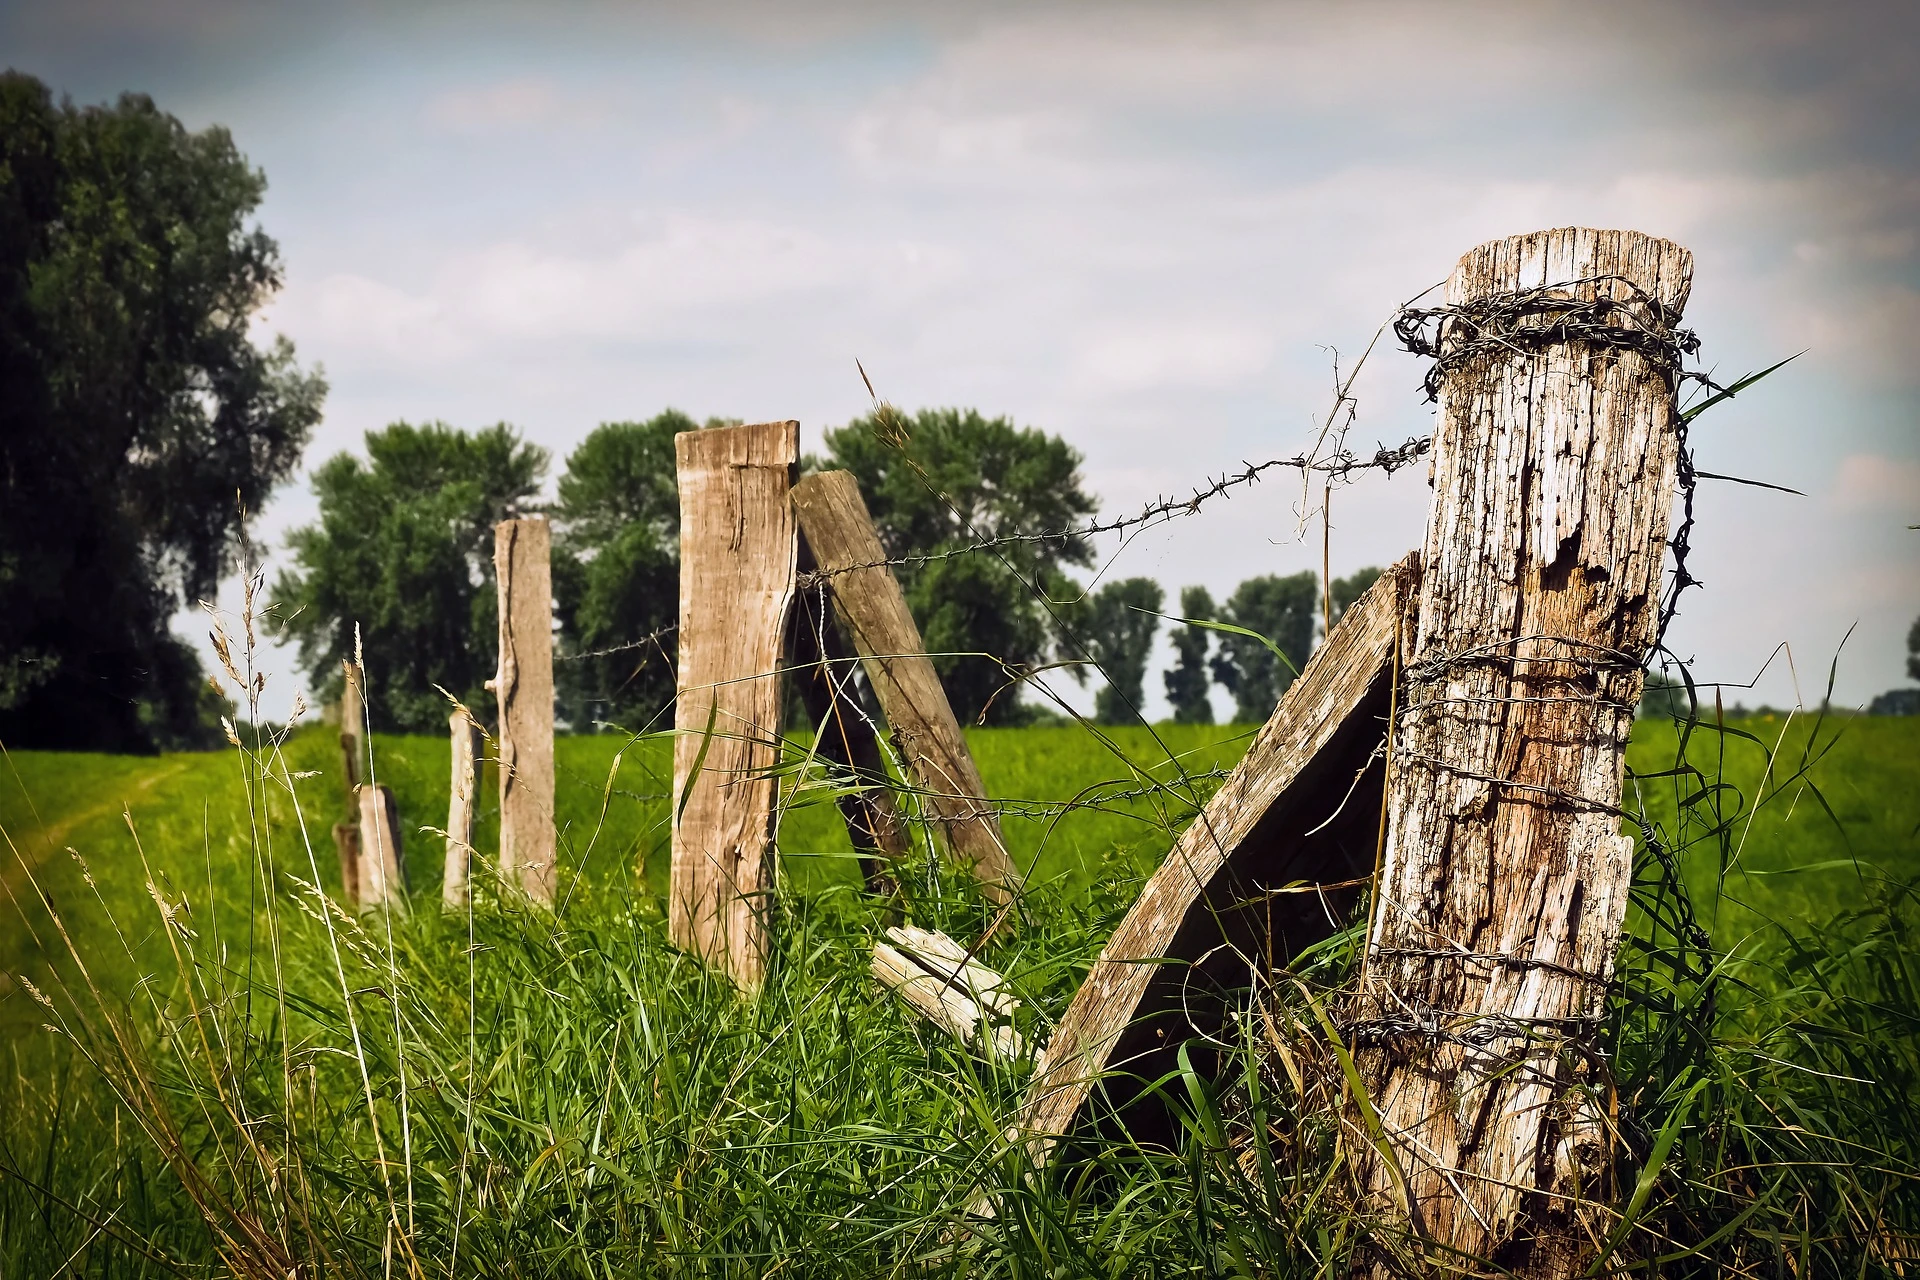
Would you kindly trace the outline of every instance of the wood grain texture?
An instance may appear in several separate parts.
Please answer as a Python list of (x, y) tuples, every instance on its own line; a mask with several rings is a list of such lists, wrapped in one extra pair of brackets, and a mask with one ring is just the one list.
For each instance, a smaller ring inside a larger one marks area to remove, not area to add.
[(796, 585), (797, 533), (788, 496), (799, 457), (796, 421), (684, 432), (675, 438), (682, 515), (674, 788), (669, 924), (674, 943), (724, 970), (742, 989), (757, 989), (767, 960), (767, 896), (773, 888), (773, 826), (782, 706), (782, 651)]
[(358, 791), (359, 811), (358, 848), (358, 909), (364, 913), (387, 908), (404, 913), (406, 908), (404, 865), (396, 804), (391, 790), (384, 785), (362, 784)]
[(534, 902), (550, 905), (554, 899), (557, 859), (554, 807), (554, 687), (552, 657), (551, 535), (547, 519), (537, 516), (500, 522), (496, 527), (495, 562), (499, 610), (499, 665), (493, 684), (499, 707), (498, 755), (501, 822), (499, 864), (503, 884), (516, 885)]
[(793, 504), (807, 542), (831, 590), (835, 611), (850, 635), (887, 722), (894, 745), (944, 842), (956, 857), (968, 863), (996, 900), (1004, 901), (1019, 878), (977, 768), (896, 578), (884, 564), (886, 557), (852, 473), (829, 470), (804, 477), (793, 489)]
[[(1384, 574), (1345, 614), (1287, 692), (1236, 768), (1181, 836), (1107, 943), (1053, 1034), (1025, 1101), (1019, 1127), (1042, 1160), (1065, 1133), (1104, 1071), (1152, 1079), (1176, 1056), (1179, 1044), (1206, 1028), (1189, 1025), (1201, 1006), (1330, 933), (1355, 908), (1354, 880), (1370, 871), (1376, 851), (1381, 772), (1375, 754), (1384, 737), (1395, 638), (1418, 573), (1418, 556), (1410, 556)], [(1140, 1135), (1160, 1132), (1165, 1123), (1135, 1108), (1127, 1127)], [(1274, 894), (1275, 888), (1332, 885), (1322, 892)]]
[(482, 733), (465, 707), (459, 707), (451, 713), (449, 719), (451, 770), (442, 890), (443, 905), (450, 909), (463, 909), (469, 902), (469, 880), (482, 751)]
[[(1643, 354), (1572, 340), (1530, 355), (1513, 348), (1467, 359), (1444, 377), (1434, 449), (1434, 498), (1388, 793), (1390, 830), (1364, 985), (1354, 1009), (1360, 1062), (1393, 1158), (1361, 1148), (1362, 1183), (1378, 1203), (1455, 1256), (1465, 1251), (1523, 1275), (1577, 1275), (1613, 1220), (1598, 1213), (1582, 1224), (1570, 1202), (1605, 1198), (1611, 1159), (1598, 1057), (1587, 1052), (1618, 947), (1631, 873), (1632, 841), (1619, 831), (1623, 757), (1657, 620), (1657, 599), (1676, 470), (1675, 388)], [(1602, 276), (1624, 276), (1678, 318), (1691, 286), (1691, 254), (1676, 245), (1631, 232), (1564, 229), (1490, 242), (1463, 256), (1446, 287), (1449, 304)], [(1625, 285), (1605, 280), (1568, 288), (1578, 298), (1602, 291), (1644, 312)]]
[[(814, 749), (818, 760), (848, 788), (836, 801), (860, 864), (863, 879), (872, 893), (891, 894), (896, 887), (891, 864), (909, 851), (908, 833), (897, 813), (876, 720), (863, 699), (858, 659), (833, 616), (829, 590), (822, 583), (799, 591), (794, 609), (789, 653), (792, 660), (791, 675), (815, 730)], [(803, 536), (800, 545), (800, 571), (803, 576), (815, 566)]]

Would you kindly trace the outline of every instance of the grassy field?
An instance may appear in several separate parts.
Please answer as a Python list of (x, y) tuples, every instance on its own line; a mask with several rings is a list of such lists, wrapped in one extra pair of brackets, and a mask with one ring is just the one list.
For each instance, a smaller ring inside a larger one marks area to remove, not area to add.
[[(1175, 1152), (1109, 1144), (1069, 1172), (1038, 1177), (1001, 1142), (1028, 1064), (983, 1061), (925, 1030), (866, 979), (866, 951), (879, 920), (856, 883), (836, 811), (788, 789), (774, 976), (758, 1000), (743, 1002), (663, 941), (667, 743), (584, 736), (557, 744), (565, 905), (559, 919), (484, 896), (474, 914), (360, 922), (327, 911), (298, 882), (338, 888), (330, 824), (345, 815), (337, 747), (318, 726), (294, 736), (276, 773), (298, 774), (297, 802), (240, 752), (141, 759), (17, 752), (0, 778), (0, 823), (14, 849), (5, 970), (27, 979), (3, 1000), (12, 1077), (0, 1094), (0, 1275), (82, 1274), (921, 1275), (1341, 1274), (1361, 1225), (1327, 1188), (1329, 1148), (1296, 1142), (1250, 1169), (1223, 1134), (1318, 1133), (1303, 1097), (1217, 1096), (1197, 1077), (1172, 1086), (1191, 1139)], [(1911, 882), (1920, 869), (1920, 721), (1800, 718), (1693, 728), (1683, 771), (1672, 724), (1642, 723), (1632, 747), (1629, 803), (1672, 850), (1709, 938), (1674, 936), (1650, 840), (1611, 1032), (1630, 1160), (1649, 1186), (1628, 1252), (1659, 1274), (1886, 1274), (1920, 1239), (1920, 1001)], [(1029, 1040), (1041, 1040), (1149, 868), (1246, 743), (1244, 729), (1183, 727), (1093, 737), (1080, 728), (978, 731), (971, 740), (1017, 856), (1038, 888), (1029, 926), (999, 936), (984, 956), (1014, 982)], [(435, 900), (440, 855), (449, 755), (443, 740), (378, 737), (375, 772), (397, 792), (417, 901)], [(966, 882), (921, 859), (904, 885), (911, 919), (976, 938), (991, 910)], [(69, 936), (89, 969), (59, 961)], [(1656, 1162), (1651, 1135), (1680, 1137)]]

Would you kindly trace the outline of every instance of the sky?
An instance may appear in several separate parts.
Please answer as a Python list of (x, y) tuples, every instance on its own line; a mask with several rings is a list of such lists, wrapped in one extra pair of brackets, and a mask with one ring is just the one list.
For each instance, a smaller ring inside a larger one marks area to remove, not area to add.
[[(263, 5), (216, 0), (0, 4), (0, 60), (85, 103), (140, 90), (195, 129), (221, 123), (270, 182), (258, 221), (281, 244), (286, 284), (257, 327), (289, 336), (332, 386), (307, 467), (395, 420), (514, 424), (561, 461), (595, 424), (678, 408), (697, 416), (801, 420), (804, 446), (871, 407), (855, 363), (900, 407), (969, 406), (1061, 434), (1085, 455), (1084, 478), (1110, 516), (1310, 443), (1345, 376), (1397, 305), (1442, 280), (1461, 253), (1497, 236), (1571, 224), (1634, 228), (1687, 245), (1697, 262), (1686, 320), (1721, 380), (1797, 355), (1783, 371), (1698, 420), (1693, 438), (1701, 468), (1793, 487), (1806, 496), (1703, 481), (1691, 565), (1704, 586), (1689, 594), (1669, 640), (1704, 680), (1759, 683), (1728, 701), (1817, 704), (1828, 684), (1850, 706), (1902, 682), (1906, 632), (1920, 605), (1920, 234), (1920, 5), (1119, 3)], [(1320, 530), (1303, 528), (1301, 485), (1283, 477), (1107, 551), (1100, 572), (1227, 592), (1247, 576), (1320, 568)], [(1420, 467), (1335, 491), (1330, 549), (1334, 574), (1393, 560), (1422, 540), (1429, 494)], [(1361, 366), (1351, 444), (1363, 453), (1432, 429), (1418, 362), (1387, 340)], [(278, 565), (286, 532), (316, 515), (304, 468), (263, 510), (255, 534)], [(301, 683), (287, 651), (267, 660), (286, 696)], [(1148, 677), (1149, 715), (1166, 711), (1157, 671)]]

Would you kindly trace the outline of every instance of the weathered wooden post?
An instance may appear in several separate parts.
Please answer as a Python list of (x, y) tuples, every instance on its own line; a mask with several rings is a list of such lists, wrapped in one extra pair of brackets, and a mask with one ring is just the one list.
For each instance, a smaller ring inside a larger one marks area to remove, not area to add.
[(469, 880), (483, 734), (465, 707), (458, 707), (450, 715), (451, 772), (442, 895), (443, 905), (449, 909), (465, 909), (470, 897)]
[(550, 905), (554, 899), (556, 872), (554, 737), (554, 686), (552, 662), (552, 603), (549, 523), (543, 516), (507, 520), (496, 525), (495, 564), (498, 596), (499, 644), (498, 671), (490, 685), (497, 695), (499, 710), (498, 752), (501, 823), (499, 857), (502, 882), (520, 887), (531, 901)]
[(348, 909), (358, 910), (362, 899), (360, 826), (357, 817), (355, 821), (335, 823), (331, 829), (339, 860), (342, 886), (342, 901)]
[[(1408, 1224), (1410, 1249), (1457, 1265), (1463, 1256), (1487, 1259), (1507, 1274), (1558, 1277), (1584, 1272), (1614, 1218), (1592, 1205), (1609, 1197), (1608, 1071), (1596, 1036), (1627, 906), (1633, 842), (1620, 832), (1623, 756), (1653, 639), (1678, 448), (1676, 386), (1682, 338), (1674, 329), (1690, 290), (1691, 254), (1640, 233), (1569, 228), (1493, 241), (1463, 256), (1449, 281), (1439, 319), (1433, 504), (1386, 789), (1389, 829), (1362, 986), (1348, 1026), (1381, 1135), (1357, 1152), (1363, 1188), (1378, 1207)], [(1356, 1108), (1349, 1131), (1373, 1128)]]
[(890, 733), (950, 850), (971, 865), (992, 896), (1004, 901), (1019, 878), (971, 753), (886, 557), (852, 473), (828, 470), (805, 477), (793, 488), (793, 504), (808, 545), (830, 589), (838, 618), (845, 623), (888, 723)]
[(358, 909), (364, 913), (388, 907), (403, 913), (406, 909), (404, 869), (396, 805), (391, 790), (384, 785), (362, 784), (358, 791), (359, 811), (359, 839)]
[(798, 460), (798, 423), (790, 421), (680, 433), (675, 439), (682, 520), (671, 878), (668, 908), (670, 935), (678, 945), (723, 969), (742, 989), (757, 989), (767, 961), (766, 898), (773, 885), (773, 820), (782, 708), (780, 668), (796, 577), (797, 537), (789, 494)]
[(343, 690), (340, 705), (340, 742), (344, 763), (343, 777), (347, 796), (351, 801), (362, 779), (361, 763), (365, 735), (363, 673), (358, 663), (348, 660), (342, 662)]

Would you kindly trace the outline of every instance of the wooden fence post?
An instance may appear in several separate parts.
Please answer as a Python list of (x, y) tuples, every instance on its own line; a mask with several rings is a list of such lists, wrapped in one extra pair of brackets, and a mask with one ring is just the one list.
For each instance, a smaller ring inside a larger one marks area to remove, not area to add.
[[(1660, 577), (1676, 474), (1678, 349), (1672, 331), (1688, 296), (1693, 261), (1684, 248), (1637, 233), (1571, 228), (1486, 243), (1462, 258), (1448, 283), (1441, 325), (1433, 506), (1386, 791), (1389, 830), (1362, 985), (1347, 1029), (1385, 1141), (1357, 1147), (1358, 1173), (1377, 1207), (1406, 1221), (1415, 1247), (1435, 1246), (1423, 1263), (1488, 1258), (1504, 1275), (1569, 1276), (1584, 1272), (1616, 1218), (1603, 1209), (1613, 1157), (1606, 1070), (1595, 1039), (1627, 905), (1633, 842), (1620, 832), (1623, 756), (1657, 624)], [(1403, 1274), (1383, 1256), (1374, 1274)]]
[(339, 860), (342, 886), (342, 902), (350, 909), (358, 911), (362, 899), (360, 826), (356, 815), (355, 821), (335, 823), (332, 830)]
[(481, 753), (482, 733), (465, 707), (458, 707), (450, 715), (451, 774), (442, 893), (443, 906), (450, 909), (464, 909), (470, 897), (469, 882)]
[(404, 913), (406, 909), (404, 866), (396, 805), (391, 790), (384, 785), (362, 784), (358, 791), (359, 809), (359, 889), (357, 907), (363, 914), (387, 906)]
[(343, 690), (340, 706), (340, 742), (343, 755), (345, 791), (350, 802), (362, 780), (361, 763), (365, 735), (363, 675), (361, 667), (350, 659), (342, 662)]
[(852, 473), (829, 470), (804, 477), (793, 489), (793, 504), (806, 540), (831, 590), (837, 616), (846, 624), (887, 721), (892, 737), (951, 851), (968, 862), (994, 898), (1005, 901), (1018, 878), (976, 765), (906, 603), (905, 596), (891, 570)]
[(721, 968), (744, 990), (759, 987), (767, 959), (766, 897), (773, 885), (773, 818), (782, 711), (781, 669), (788, 614), (795, 590), (797, 538), (788, 496), (798, 458), (797, 422), (784, 422), (683, 432), (675, 438), (682, 519), (671, 881), (668, 906), (670, 935), (677, 944)]
[(543, 516), (507, 520), (496, 525), (495, 562), (498, 595), (499, 639), (498, 671), (492, 683), (499, 705), (500, 871), (504, 883), (519, 886), (533, 902), (550, 905), (554, 898), (556, 875), (554, 736), (554, 686), (552, 660), (552, 603), (549, 523)]

